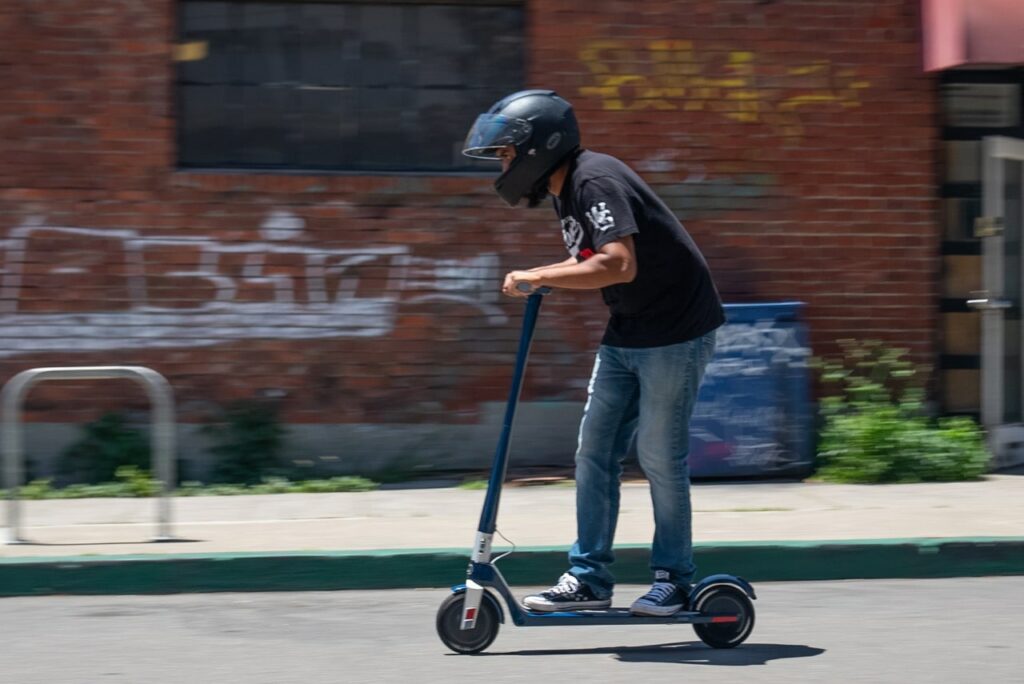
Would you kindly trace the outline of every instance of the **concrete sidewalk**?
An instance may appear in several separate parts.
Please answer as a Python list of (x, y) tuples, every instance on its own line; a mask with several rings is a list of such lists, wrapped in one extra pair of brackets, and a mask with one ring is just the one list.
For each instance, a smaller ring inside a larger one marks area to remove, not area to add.
[[(0, 546), (0, 595), (55, 593), (117, 593), (251, 589), (309, 589), (450, 584), (462, 577), (485, 492), (442, 486), (438, 488), (398, 488), (360, 493), (177, 498), (173, 501), (175, 543), (153, 543), (157, 502), (143, 499), (95, 499), (22, 502), (22, 536), (31, 544)], [(735, 484), (694, 484), (693, 499), (696, 554), (701, 573), (729, 571), (756, 579), (815, 579), (874, 576), (935, 576), (1024, 573), (1024, 476), (993, 475), (980, 482), (874, 486), (766, 482)], [(504, 488), (498, 529), (518, 547), (517, 553), (501, 563), (511, 582), (537, 584), (552, 581), (565, 567), (565, 551), (574, 536), (574, 488), (558, 485)], [(643, 482), (624, 485), (617, 539), (616, 575), (623, 581), (646, 581), (647, 547), (653, 531), (648, 488)]]

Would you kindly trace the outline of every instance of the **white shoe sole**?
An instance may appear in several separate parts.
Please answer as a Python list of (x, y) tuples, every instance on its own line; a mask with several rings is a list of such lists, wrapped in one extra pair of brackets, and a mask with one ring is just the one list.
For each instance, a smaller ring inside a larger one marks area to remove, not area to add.
[(611, 604), (611, 600), (602, 601), (574, 602), (570, 604), (555, 604), (544, 602), (530, 602), (528, 598), (523, 600), (522, 605), (530, 611), (539, 612), (570, 612), (584, 610), (598, 610), (610, 608)]
[(630, 613), (635, 616), (658, 617), (667, 617), (675, 614), (683, 609), (683, 605), (669, 606), (655, 606), (642, 604), (640, 605), (635, 604), (630, 607)]

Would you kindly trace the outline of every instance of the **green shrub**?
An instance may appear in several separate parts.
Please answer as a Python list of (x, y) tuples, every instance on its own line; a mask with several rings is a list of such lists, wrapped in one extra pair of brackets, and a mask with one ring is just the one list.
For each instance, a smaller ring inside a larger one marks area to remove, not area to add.
[(909, 351), (905, 349), (888, 347), (881, 342), (872, 340), (863, 342), (849, 339), (837, 340), (842, 355), (837, 359), (816, 359), (812, 363), (819, 373), (825, 397), (837, 398), (850, 407), (867, 406), (882, 404), (895, 404), (905, 400), (914, 400), (920, 397), (921, 374), (913, 363), (903, 358)]
[(125, 416), (116, 412), (110, 412), (83, 427), (83, 436), (63, 451), (58, 464), (58, 473), (67, 481), (78, 483), (102, 483), (114, 480), (118, 469), (124, 465), (143, 470), (150, 466), (150, 452), (148, 439), (142, 431), (129, 426)]
[(138, 497), (148, 497), (155, 496), (160, 493), (160, 483), (152, 477), (148, 471), (141, 470), (134, 466), (120, 466), (116, 472), (117, 483), (122, 485), (127, 496)]
[(292, 493), (292, 483), (284, 477), (266, 477), (261, 483), (254, 484), (249, 487), (250, 493), (255, 494), (267, 494)]
[[(50, 479), (36, 479), (23, 486), (18, 489), (18, 494), (20, 498), (28, 500), (37, 500), (53, 498), (53, 494), (56, 490), (52, 488)], [(6, 496), (6, 489), (3, 494)]]
[(266, 478), (280, 475), (282, 470), (280, 453), (286, 431), (279, 421), (277, 404), (257, 399), (235, 403), (226, 408), (222, 414), (202, 428), (202, 432), (214, 441), (210, 451), (214, 457), (212, 480), (219, 483), (242, 483), (252, 485), (261, 483)]
[(338, 476), (323, 480), (311, 480), (295, 483), (294, 487), (300, 492), (306, 493), (360, 492), (376, 490), (379, 486), (377, 482), (363, 477), (355, 476)]
[(985, 472), (989, 459), (982, 432), (973, 420), (966, 418), (933, 419), (927, 416), (922, 400), (923, 392), (915, 383), (922, 375), (914, 365), (902, 358), (907, 350), (889, 349), (878, 342), (860, 343), (844, 339), (841, 343), (844, 354), (840, 361), (817, 361), (826, 395), (821, 402), (823, 425), (819, 442), (819, 477), (826, 480), (851, 483), (950, 481), (976, 479)]

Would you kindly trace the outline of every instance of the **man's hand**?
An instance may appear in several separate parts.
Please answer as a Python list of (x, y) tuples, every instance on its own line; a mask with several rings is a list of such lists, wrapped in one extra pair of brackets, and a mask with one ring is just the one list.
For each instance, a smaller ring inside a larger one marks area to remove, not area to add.
[[(502, 290), (503, 294), (514, 297), (527, 297), (531, 294), (533, 290), (540, 286), (541, 278), (539, 273), (528, 271), (513, 271), (506, 274)], [(524, 292), (519, 289), (518, 285), (524, 282), (530, 285), (529, 291)]]

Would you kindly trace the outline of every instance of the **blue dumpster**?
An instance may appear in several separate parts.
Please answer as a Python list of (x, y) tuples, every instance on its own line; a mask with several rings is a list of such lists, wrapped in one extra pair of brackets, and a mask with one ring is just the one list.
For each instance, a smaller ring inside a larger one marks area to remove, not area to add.
[(776, 303), (726, 305), (727, 322), (718, 332), (716, 353), (707, 369), (691, 424), (690, 467), (692, 477), (752, 477), (805, 475), (814, 468), (814, 413), (810, 398), (809, 351), (806, 326), (798, 319), (804, 304), (797, 302)]

